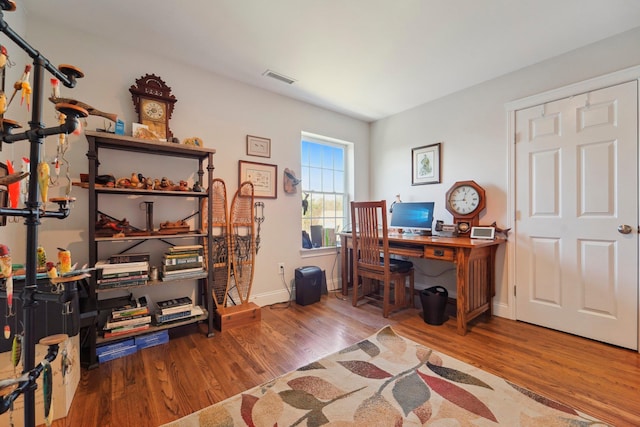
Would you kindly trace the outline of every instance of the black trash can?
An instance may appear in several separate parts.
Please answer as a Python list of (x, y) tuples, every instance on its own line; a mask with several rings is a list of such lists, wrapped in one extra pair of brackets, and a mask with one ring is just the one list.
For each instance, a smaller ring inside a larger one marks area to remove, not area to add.
[(445, 314), (448, 297), (448, 293), (447, 289), (441, 286), (434, 286), (430, 288), (420, 291), (420, 297), (423, 309), (423, 316), (425, 323), (433, 325), (442, 325), (445, 321)]
[(322, 270), (318, 267), (314, 266), (306, 266), (295, 269), (295, 285), (296, 303), (303, 306), (315, 303), (320, 301), (321, 297), (323, 278)]

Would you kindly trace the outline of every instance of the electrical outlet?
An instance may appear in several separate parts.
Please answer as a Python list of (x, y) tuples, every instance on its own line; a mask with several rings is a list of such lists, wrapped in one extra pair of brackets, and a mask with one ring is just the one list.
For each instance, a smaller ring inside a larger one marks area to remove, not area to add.
[(284, 262), (279, 262), (278, 265), (278, 272), (280, 275), (284, 275), (285, 271), (285, 266)]

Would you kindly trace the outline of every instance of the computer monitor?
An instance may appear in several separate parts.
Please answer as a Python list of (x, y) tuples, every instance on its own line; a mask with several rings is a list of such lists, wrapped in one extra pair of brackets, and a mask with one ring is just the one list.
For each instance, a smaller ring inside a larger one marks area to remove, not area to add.
[(394, 228), (403, 229), (403, 232), (418, 234), (430, 235), (433, 221), (434, 202), (405, 202), (394, 204), (389, 227)]

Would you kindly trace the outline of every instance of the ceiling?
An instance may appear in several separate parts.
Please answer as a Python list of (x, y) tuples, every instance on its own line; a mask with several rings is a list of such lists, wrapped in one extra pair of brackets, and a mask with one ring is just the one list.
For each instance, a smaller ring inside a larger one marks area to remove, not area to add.
[[(165, 0), (118, 0), (98, 1), (76, 0), (17, 0), (18, 8), (25, 6), (27, 19), (33, 16), (130, 45), (140, 46), (174, 60), (197, 66), (239, 81), (367, 121), (372, 121), (392, 115), (449, 94), (633, 28), (640, 25), (640, 1), (631, 0), (189, 0), (180, 2)], [(268, 69), (295, 80), (291, 85), (262, 75)]]

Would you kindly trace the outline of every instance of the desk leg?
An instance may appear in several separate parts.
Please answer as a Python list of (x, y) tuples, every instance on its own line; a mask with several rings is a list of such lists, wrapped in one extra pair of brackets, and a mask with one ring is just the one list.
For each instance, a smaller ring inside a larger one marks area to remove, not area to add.
[(457, 333), (460, 335), (466, 335), (467, 331), (467, 310), (468, 278), (468, 270), (469, 250), (465, 249), (458, 249), (456, 256), (457, 278), (457, 295), (456, 299), (457, 305), (457, 311), (456, 315), (457, 325)]
[(349, 283), (348, 278), (348, 274), (350, 270), (349, 267), (349, 249), (347, 246), (347, 237), (343, 235), (340, 236), (341, 242), (341, 247), (342, 255), (341, 257), (342, 263), (341, 267), (342, 271), (342, 294), (346, 297), (348, 294), (348, 287)]
[(495, 260), (496, 246), (470, 249), (466, 248), (458, 250), (456, 255), (457, 273), (457, 331), (461, 336), (466, 334), (469, 321), (483, 314), (490, 320), (492, 313), (492, 298), (495, 294)]
[(490, 320), (493, 314), (492, 311), (492, 300), (496, 293), (496, 285), (495, 280), (496, 274), (495, 270), (496, 258), (496, 254), (498, 246), (492, 246), (490, 249), (488, 265), (488, 276), (489, 286), (487, 298), (488, 308), (486, 314), (486, 319)]

